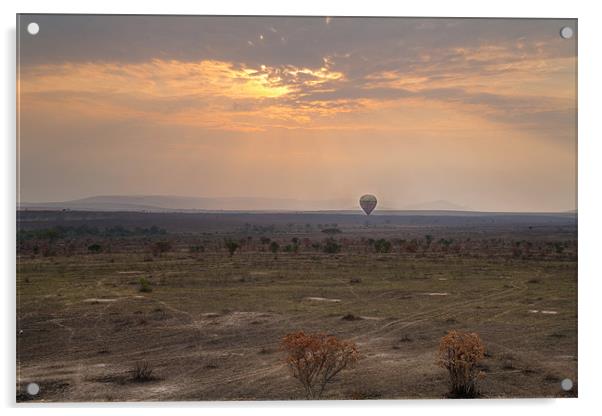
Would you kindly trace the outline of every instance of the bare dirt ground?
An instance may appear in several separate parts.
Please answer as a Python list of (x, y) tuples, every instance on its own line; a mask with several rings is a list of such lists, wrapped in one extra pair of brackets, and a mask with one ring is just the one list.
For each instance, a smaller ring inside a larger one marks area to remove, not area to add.
[[(279, 343), (284, 335), (295, 330), (322, 331), (356, 342), (362, 356), (356, 367), (342, 372), (326, 391), (323, 399), (371, 399), (444, 398), (448, 389), (446, 372), (435, 364), (439, 339), (451, 328), (478, 332), (488, 350), (480, 368), (486, 374), (481, 384), (482, 397), (572, 397), (577, 395), (577, 256), (476, 256), (469, 252), (402, 252), (398, 248), (384, 254), (348, 244), (338, 254), (309, 249), (273, 254), (259, 244), (244, 246), (231, 257), (222, 247), (208, 245), (203, 252), (191, 252), (179, 239), (169, 251), (152, 257), (144, 247), (146, 243), (121, 243), (126, 248), (92, 254), (20, 255), (18, 260), (17, 401), (285, 400), (305, 398), (299, 383), (289, 375)], [(146, 361), (153, 370), (151, 381), (135, 382), (130, 374), (136, 363)], [(40, 384), (40, 394), (30, 397), (24, 389), (31, 381)], [(567, 377), (575, 383), (572, 390), (564, 393), (559, 383)], [(522, 239), (515, 229), (502, 231), (504, 238)], [(140, 278), (147, 278), (152, 292), (140, 292)], [(360, 237), (344, 230), (340, 237), (351, 241)], [(403, 229), (392, 229), (384, 234), (404, 236)], [(542, 232), (533, 242), (554, 238)], [(497, 235), (473, 236), (487, 242)], [(291, 236), (278, 236), (283, 245)], [(206, 238), (222, 241), (222, 236)]]

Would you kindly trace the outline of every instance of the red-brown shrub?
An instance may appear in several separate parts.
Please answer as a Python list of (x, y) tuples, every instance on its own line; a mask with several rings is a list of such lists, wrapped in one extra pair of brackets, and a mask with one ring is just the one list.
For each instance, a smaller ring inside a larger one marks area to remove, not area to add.
[(467, 398), (475, 397), (479, 394), (477, 385), (478, 379), (483, 377), (483, 373), (479, 369), (477, 365), (480, 360), (484, 358), (485, 348), (478, 334), (459, 331), (450, 331), (440, 341), (438, 356), (438, 365), (448, 370), (450, 381), (450, 392), (452, 396)]
[(282, 347), (287, 353), (286, 361), (294, 377), (300, 381), (305, 391), (307, 399), (319, 399), (328, 383), (341, 371), (357, 362), (359, 355), (355, 343), (340, 340), (335, 337), (320, 333), (313, 333), (307, 334), (301, 331), (285, 335), (282, 341)]

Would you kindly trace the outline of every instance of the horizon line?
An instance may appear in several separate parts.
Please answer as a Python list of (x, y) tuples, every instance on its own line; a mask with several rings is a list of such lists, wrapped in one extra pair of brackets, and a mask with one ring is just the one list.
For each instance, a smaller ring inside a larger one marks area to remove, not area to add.
[[(184, 208), (165, 208), (155, 207), (147, 209), (98, 209), (47, 207), (28, 207), (22, 208), (17, 205), (17, 212), (21, 211), (72, 212), (103, 212), (112, 213), (125, 212), (148, 213), (214, 213), (267, 213), (276, 214), (280, 213), (284, 214), (299, 213), (363, 213), (361, 207), (356, 208), (336, 209), (318, 209), (310, 210), (288, 209), (206, 209)], [(374, 210), (370, 215), (363, 214), (367, 217), (387, 213), (456, 213), (479, 214), (538, 214), (542, 215), (549, 214), (578, 214), (578, 209), (563, 210), (557, 211), (505, 211), (465, 210), (441, 209), (385, 209)]]

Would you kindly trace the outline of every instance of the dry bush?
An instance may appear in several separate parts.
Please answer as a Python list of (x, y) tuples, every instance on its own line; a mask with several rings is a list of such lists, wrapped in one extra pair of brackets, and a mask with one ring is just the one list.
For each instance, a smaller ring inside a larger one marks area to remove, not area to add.
[(133, 381), (138, 382), (144, 382), (149, 381), (154, 379), (153, 375), (152, 377), (153, 369), (147, 361), (141, 362), (136, 362), (131, 372), (131, 377)]
[(477, 381), (484, 376), (478, 366), (479, 361), (484, 358), (485, 348), (478, 334), (459, 331), (450, 331), (440, 341), (438, 356), (438, 364), (443, 368), (447, 369), (450, 379), (450, 393), (452, 397), (472, 398), (479, 395)]
[(340, 372), (347, 367), (356, 363), (359, 358), (359, 354), (354, 343), (340, 340), (335, 337), (320, 333), (313, 333), (307, 334), (301, 331), (285, 335), (282, 342), (282, 347), (288, 355), (286, 361), (294, 377), (300, 381), (306, 393), (306, 399), (319, 399), (328, 383)]

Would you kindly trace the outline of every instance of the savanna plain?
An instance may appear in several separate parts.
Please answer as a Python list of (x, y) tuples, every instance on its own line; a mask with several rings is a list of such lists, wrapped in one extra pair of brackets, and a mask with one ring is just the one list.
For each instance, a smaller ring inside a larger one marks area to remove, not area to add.
[[(478, 334), (485, 349), (479, 363), (479, 397), (576, 397), (577, 389), (577, 214), (384, 213), (368, 217), (354, 213), (184, 213), (20, 211), (18, 215), (17, 258), (17, 401), (185, 401), (208, 400), (294, 400), (307, 398), (301, 382), (293, 377), (282, 341), (291, 332), (323, 333), (355, 344), (358, 359), (326, 383), (321, 399), (409, 399), (450, 397), (448, 372), (438, 364), (439, 344), (448, 331), (459, 330)], [(27, 394), (28, 383), (38, 383), (39, 394)], [(568, 378), (574, 383), (568, 391), (561, 389), (561, 381)]]

